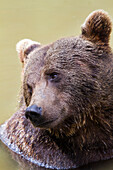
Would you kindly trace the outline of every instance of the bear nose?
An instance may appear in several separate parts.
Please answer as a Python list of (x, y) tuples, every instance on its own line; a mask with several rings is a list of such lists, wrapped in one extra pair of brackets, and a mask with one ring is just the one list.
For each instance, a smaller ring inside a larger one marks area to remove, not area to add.
[(37, 106), (38, 105), (32, 105), (28, 107), (25, 112), (25, 115), (28, 120), (28, 117), (31, 121), (35, 119), (40, 117), (42, 113), (42, 108)]

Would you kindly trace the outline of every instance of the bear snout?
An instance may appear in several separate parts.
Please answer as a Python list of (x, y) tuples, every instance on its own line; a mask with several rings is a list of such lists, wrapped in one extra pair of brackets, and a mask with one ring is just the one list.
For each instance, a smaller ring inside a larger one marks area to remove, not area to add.
[(42, 115), (42, 108), (37, 106), (38, 105), (33, 104), (35, 105), (32, 105), (28, 107), (27, 108), (25, 112), (25, 117), (30, 120), (32, 124), (36, 127), (45, 128), (50, 128), (53, 123), (54, 125), (54, 122), (59, 118), (53, 118), (55, 119), (51, 118), (47, 118), (47, 117), (43, 115), (46, 115), (46, 113), (45, 111)]
[(25, 115), (28, 120), (29, 118), (31, 122), (32, 122), (40, 118), (42, 114), (42, 108), (37, 106), (38, 105), (32, 105), (28, 107), (25, 112)]

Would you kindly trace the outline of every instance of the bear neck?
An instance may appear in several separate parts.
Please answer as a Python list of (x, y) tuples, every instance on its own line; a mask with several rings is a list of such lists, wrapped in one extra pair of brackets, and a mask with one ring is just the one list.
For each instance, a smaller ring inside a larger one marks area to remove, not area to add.
[[(52, 132), (52, 128), (51, 131), (47, 129), (34, 128), (30, 121), (25, 118), (25, 108), (21, 108), (7, 123), (6, 129), (8, 136), (8, 138), (12, 144), (16, 144), (20, 151), (21, 152), (26, 156), (26, 155), (46, 164), (48, 160), (50, 160), (52, 167), (55, 163), (55, 167), (59, 167), (61, 169), (60, 164), (61, 166), (61, 159), (63, 164), (63, 168), (69, 168), (69, 166), (73, 167), (77, 167), (81, 165), (88, 164), (86, 163), (102, 160), (109, 159), (112, 157), (113, 153), (113, 132), (112, 119), (110, 118), (111, 114), (109, 112), (109, 115), (103, 117), (103, 119), (98, 116), (100, 118), (94, 117), (93, 119), (95, 120), (87, 119), (87, 124), (85, 124), (77, 130), (75, 128), (75, 133), (71, 134), (70, 136), (66, 136), (66, 134), (62, 135), (56, 135), (56, 132)], [(54, 160), (60, 160), (58, 161), (54, 162), (56, 161)], [(105, 115), (107, 114), (102, 114)]]
[[(91, 158), (90, 162), (95, 161), (101, 160), (108, 159), (112, 157), (113, 152), (112, 147), (113, 149), (113, 132), (112, 113), (113, 115), (112, 110), (109, 109), (109, 113), (108, 115), (108, 110), (105, 110), (105, 108), (103, 113), (95, 113), (92, 118), (90, 115), (87, 119), (87, 120), (88, 121), (79, 128), (77, 130), (75, 125), (75, 130), (72, 130), (76, 133), (73, 133), (69, 136), (64, 135), (59, 132), (59, 136), (58, 133), (58, 131), (51, 130), (50, 135), (51, 137), (57, 144), (62, 150), (63, 151), (68, 153), (72, 153), (72, 157), (76, 157), (76, 155), (80, 156), (81, 154), (81, 158), (84, 157), (84, 161), (86, 157), (87, 159), (87, 155), (91, 155), (88, 157)], [(96, 157), (95, 155), (96, 153)]]

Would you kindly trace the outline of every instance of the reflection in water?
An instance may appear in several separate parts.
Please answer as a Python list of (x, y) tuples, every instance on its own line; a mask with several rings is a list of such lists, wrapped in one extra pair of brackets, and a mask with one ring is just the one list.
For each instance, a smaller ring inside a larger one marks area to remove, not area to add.
[[(13, 159), (14, 160), (17, 162), (18, 162), (20, 168), (17, 170), (47, 170), (45, 169), (47, 168), (40, 167), (30, 162), (25, 159), (20, 155), (17, 154), (13, 152), (7, 148), (0, 142), (0, 147), (5, 151), (3, 152), (7, 152)], [(113, 160), (106, 160), (108, 161), (104, 161), (90, 164), (86, 166), (82, 167), (76, 169), (74, 170), (109, 170), (113, 170)], [(69, 170), (73, 170), (75, 169), (72, 169)], [(46, 169), (48, 170), (50, 170), (50, 169)]]
[[(78, 35), (80, 31), (80, 26), (83, 22), (86, 16), (91, 12), (96, 9), (103, 9), (109, 12), (112, 17), (113, 15), (112, 5), (113, 7), (113, 1), (109, 0), (105, 1), (101, 0), (100, 1), (96, 0), (95, 1), (91, 0), (84, 0), (86, 1), (78, 0), (45, 0), (33, 0), (35, 1), (29, 0), (25, 1), (19, 0), (21, 1), (10, 0), (10, 4), (5, 0), (1, 1), (0, 8), (0, 51), (0, 101), (1, 105), (0, 120), (0, 124), (6, 120), (15, 112), (14, 109), (16, 105), (16, 97), (20, 84), (20, 67), (15, 49), (15, 46), (18, 41), (22, 39), (27, 38), (42, 42), (45, 44), (65, 36)], [(45, 168), (38, 168), (34, 165), (25, 161), (24, 159), (13, 153), (12, 153), (14, 161), (11, 159), (10, 155), (7, 151), (8, 149), (0, 142), (0, 169), (9, 170), (16, 169), (20, 170), (21, 169), (38, 169), (42, 170)], [(79, 169), (84, 170), (113, 170), (113, 161), (109, 160), (91, 165)], [(113, 38), (111, 42), (113, 45)]]

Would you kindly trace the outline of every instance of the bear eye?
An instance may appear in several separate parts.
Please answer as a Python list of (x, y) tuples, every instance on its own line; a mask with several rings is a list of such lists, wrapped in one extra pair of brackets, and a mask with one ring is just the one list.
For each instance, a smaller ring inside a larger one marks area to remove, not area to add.
[(26, 105), (29, 106), (31, 99), (33, 91), (31, 86), (28, 84), (26, 84), (26, 88), (24, 90), (24, 96)]
[(53, 73), (48, 74), (48, 80), (52, 82), (59, 82), (61, 78), (60, 77), (59, 73), (55, 72), (51, 72)]
[(32, 94), (32, 87), (28, 84), (27, 83), (28, 92), (31, 96)]

